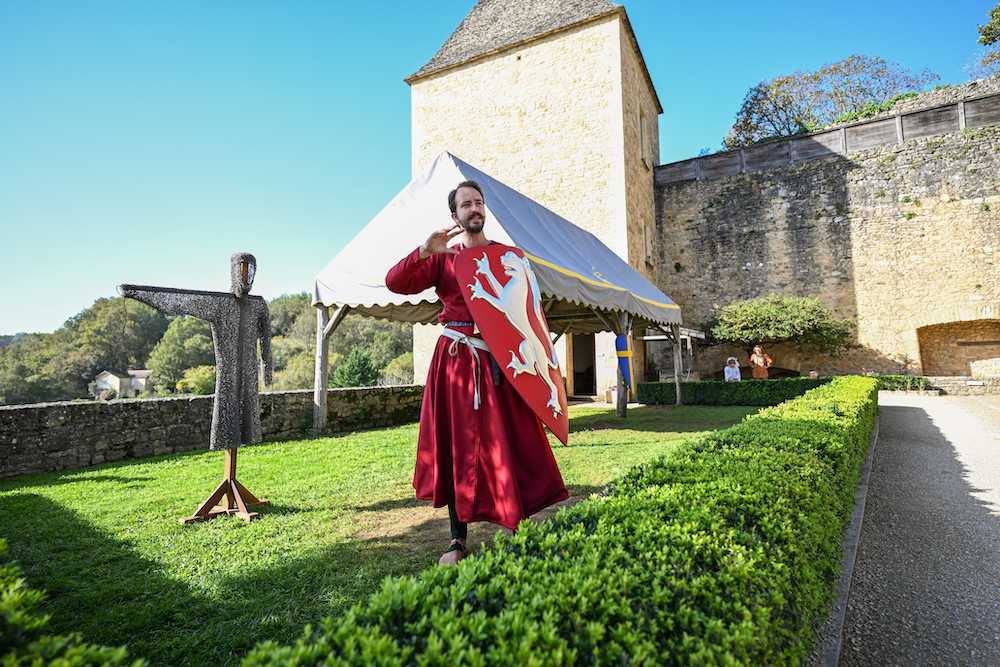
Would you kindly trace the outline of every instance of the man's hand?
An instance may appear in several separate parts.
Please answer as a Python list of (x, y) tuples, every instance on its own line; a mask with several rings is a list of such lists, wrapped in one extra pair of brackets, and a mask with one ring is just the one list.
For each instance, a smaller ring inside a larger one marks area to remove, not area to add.
[(464, 231), (456, 222), (453, 226), (439, 230), (430, 235), (426, 241), (419, 247), (419, 257), (424, 260), (434, 254), (458, 254), (458, 250), (448, 247), (448, 243), (455, 237)]

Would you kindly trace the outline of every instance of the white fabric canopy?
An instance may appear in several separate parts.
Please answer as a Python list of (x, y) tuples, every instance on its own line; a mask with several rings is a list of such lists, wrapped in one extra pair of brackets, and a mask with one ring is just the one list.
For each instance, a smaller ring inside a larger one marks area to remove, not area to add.
[(617, 312), (631, 314), (634, 327), (681, 324), (680, 308), (593, 235), (448, 153), (443, 153), (423, 172), (411, 181), (316, 277), (312, 305), (347, 306), (350, 311), (374, 317), (414, 323), (435, 323), (441, 305), (432, 289), (417, 295), (398, 295), (386, 289), (384, 278), (390, 268), (424, 241), (435, 230), (452, 225), (446, 196), (461, 181), (472, 179), (482, 186), (487, 211), (486, 234), (489, 239), (518, 247), (528, 256), (542, 292), (546, 318), (553, 333), (590, 333), (600, 331), (619, 331)]

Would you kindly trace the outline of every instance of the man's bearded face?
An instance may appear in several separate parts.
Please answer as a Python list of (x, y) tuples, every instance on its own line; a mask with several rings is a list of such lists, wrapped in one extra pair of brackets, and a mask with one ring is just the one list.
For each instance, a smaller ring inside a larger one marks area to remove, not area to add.
[(482, 232), (486, 220), (485, 207), (482, 196), (475, 188), (463, 187), (456, 194), (456, 207), (455, 220), (468, 234), (478, 234)]

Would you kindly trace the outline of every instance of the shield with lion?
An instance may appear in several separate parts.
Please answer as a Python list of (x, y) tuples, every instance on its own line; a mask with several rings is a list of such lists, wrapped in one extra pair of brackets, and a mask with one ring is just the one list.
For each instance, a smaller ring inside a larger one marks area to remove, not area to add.
[(520, 396), (556, 437), (565, 444), (568, 439), (568, 418), (566, 394), (556, 353), (541, 305), (541, 294), (529, 261), (520, 249), (500, 244), (463, 249), (455, 259), (455, 272), (463, 295), (482, 336), (499, 366)]

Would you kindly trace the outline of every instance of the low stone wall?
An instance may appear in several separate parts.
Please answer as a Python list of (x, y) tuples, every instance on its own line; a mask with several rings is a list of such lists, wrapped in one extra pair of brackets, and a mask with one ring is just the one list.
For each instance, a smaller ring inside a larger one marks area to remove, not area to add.
[[(95, 402), (67, 402), (0, 407), (0, 478), (29, 473), (85, 467), (96, 464), (208, 448), (214, 401), (214, 396), (186, 397)], [(418, 421), (423, 386), (404, 386), (329, 390), (327, 416), (328, 432), (363, 430)], [(313, 391), (264, 392), (260, 396), (262, 431), (264, 440), (290, 439), (312, 434)]]
[(939, 390), (941, 394), (948, 395), (1000, 395), (1000, 377), (928, 377), (931, 388)]

